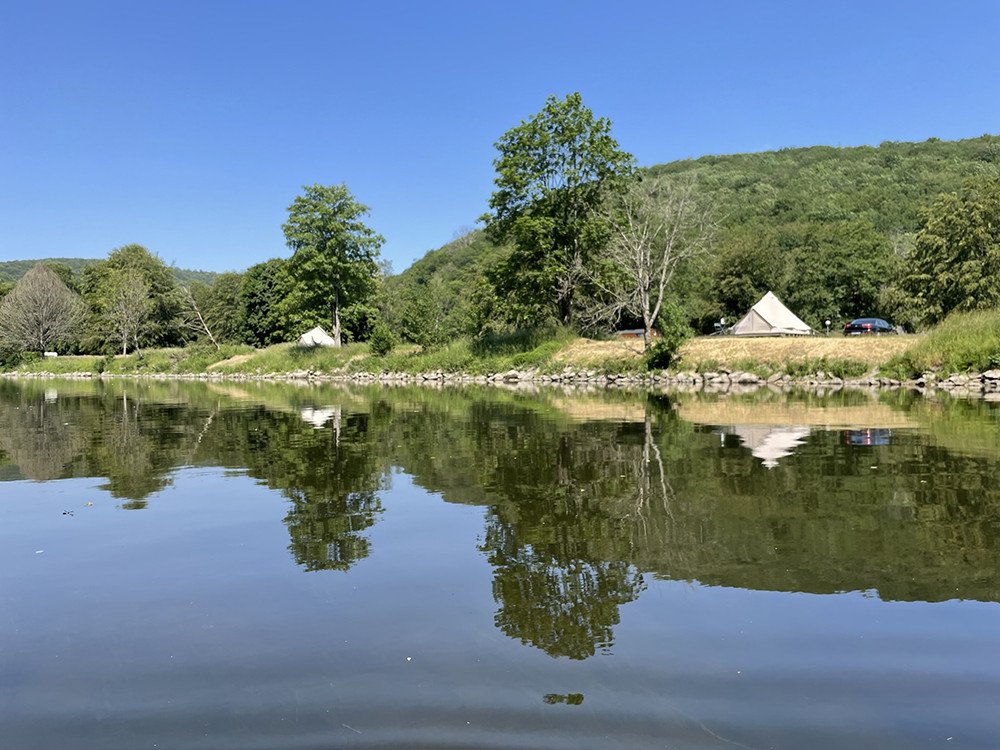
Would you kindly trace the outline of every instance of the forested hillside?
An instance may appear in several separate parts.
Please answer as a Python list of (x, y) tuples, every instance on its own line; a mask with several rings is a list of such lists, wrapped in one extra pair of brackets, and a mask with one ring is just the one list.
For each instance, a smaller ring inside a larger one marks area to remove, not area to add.
[[(907, 283), (917, 235), (925, 215), (942, 193), (959, 193), (969, 179), (1000, 177), (1000, 136), (987, 135), (960, 141), (929, 140), (921, 143), (886, 142), (877, 147), (838, 148), (822, 146), (684, 160), (638, 170), (643, 181), (689, 177), (717, 213), (719, 226), (710, 254), (682, 271), (672, 291), (694, 328), (711, 332), (713, 320), (740, 316), (770, 289), (811, 324), (819, 327), (828, 316), (837, 326), (854, 316), (877, 315), (912, 328), (921, 324), (921, 312)], [(479, 231), (428, 254), (390, 282), (396, 296), (408, 310), (415, 304), (431, 304), (441, 313), (436, 319), (450, 336), (480, 325), (472, 296), (505, 253)]]
[[(71, 271), (74, 277), (81, 277), (84, 268), (99, 263), (100, 259), (62, 258), (51, 258), (40, 260), (22, 260), (0, 261), (0, 282), (17, 282), (33, 267), (40, 262), (50, 265), (64, 266)], [(215, 272), (169, 267), (178, 283), (186, 285), (195, 282), (209, 284), (213, 283), (218, 274)]]

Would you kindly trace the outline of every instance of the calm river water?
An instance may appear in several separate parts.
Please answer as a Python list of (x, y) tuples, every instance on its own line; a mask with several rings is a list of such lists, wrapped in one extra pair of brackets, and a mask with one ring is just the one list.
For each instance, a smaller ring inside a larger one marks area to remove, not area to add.
[(0, 381), (0, 747), (14, 750), (436, 748), (904, 749), (1000, 748), (1000, 405), (903, 394), (761, 394), (737, 397), (495, 390), (140, 382)]

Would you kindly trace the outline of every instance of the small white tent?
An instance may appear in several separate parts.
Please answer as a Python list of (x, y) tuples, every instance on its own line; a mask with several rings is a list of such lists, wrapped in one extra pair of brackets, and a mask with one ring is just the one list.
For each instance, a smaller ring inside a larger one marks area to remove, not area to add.
[(811, 328), (789, 310), (770, 290), (741, 320), (732, 327), (731, 333), (735, 335), (761, 336), (806, 335), (812, 333)]
[(321, 326), (318, 326), (313, 329), (303, 334), (298, 340), (297, 345), (302, 348), (308, 348), (320, 346), (330, 347), (334, 347), (335, 343), (333, 338), (329, 336)]

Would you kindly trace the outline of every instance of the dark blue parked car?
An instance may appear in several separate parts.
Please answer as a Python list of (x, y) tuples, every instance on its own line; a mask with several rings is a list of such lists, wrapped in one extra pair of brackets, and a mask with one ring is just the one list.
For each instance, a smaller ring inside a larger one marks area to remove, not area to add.
[(877, 334), (890, 333), (895, 333), (895, 329), (885, 320), (877, 318), (860, 318), (852, 321), (844, 326), (843, 331), (844, 335)]

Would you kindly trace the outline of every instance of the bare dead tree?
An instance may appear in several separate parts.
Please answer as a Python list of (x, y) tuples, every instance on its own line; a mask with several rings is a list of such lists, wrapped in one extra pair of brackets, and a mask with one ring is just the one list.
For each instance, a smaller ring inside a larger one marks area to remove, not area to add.
[(122, 355), (127, 355), (130, 341), (134, 344), (134, 348), (141, 354), (139, 346), (139, 334), (151, 316), (152, 306), (149, 284), (137, 273), (126, 271), (116, 271), (112, 280), (101, 318), (104, 325), (112, 336), (122, 342)]
[(0, 340), (5, 345), (19, 350), (48, 351), (75, 340), (87, 315), (86, 305), (78, 294), (70, 290), (55, 272), (43, 263), (39, 263), (30, 269), (0, 303)]
[(478, 237), (483, 230), (477, 230), (474, 226), (464, 225), (454, 231), (452, 235), (452, 243), (459, 247), (463, 248), (472, 244)]
[(199, 333), (205, 333), (219, 351), (221, 347), (211, 331), (209, 326), (201, 312), (194, 296), (187, 285), (181, 287), (184, 300), (187, 306), (183, 320), (184, 327)]
[(683, 178), (679, 180), (658, 180), (632, 183), (616, 204), (606, 210), (612, 234), (602, 265), (590, 275), (596, 290), (598, 302), (588, 311), (589, 322), (608, 321), (617, 322), (624, 314), (643, 319), (645, 347), (650, 345), (650, 332), (665, 302), (670, 284), (681, 265), (707, 254), (718, 228), (711, 209), (699, 196), (694, 178)]

